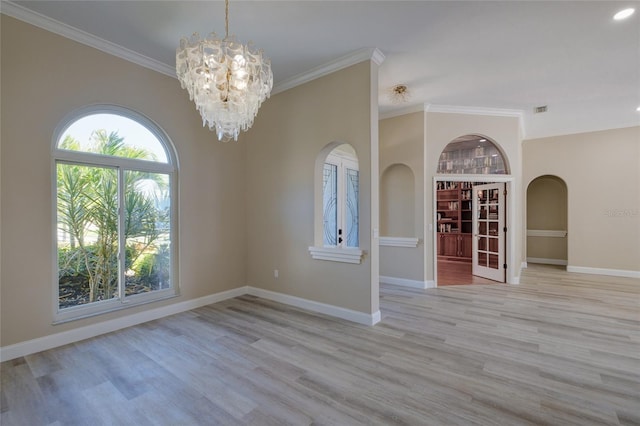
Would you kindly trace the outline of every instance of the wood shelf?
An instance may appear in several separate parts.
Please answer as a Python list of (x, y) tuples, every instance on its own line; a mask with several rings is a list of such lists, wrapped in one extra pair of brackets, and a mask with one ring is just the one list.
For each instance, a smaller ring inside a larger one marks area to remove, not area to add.
[(454, 260), (470, 261), (472, 253), (472, 242), (471, 238), (472, 224), (472, 209), (471, 205), (472, 189), (472, 184), (467, 182), (439, 182), (439, 187), (437, 191), (437, 210), (438, 256), (443, 259)]

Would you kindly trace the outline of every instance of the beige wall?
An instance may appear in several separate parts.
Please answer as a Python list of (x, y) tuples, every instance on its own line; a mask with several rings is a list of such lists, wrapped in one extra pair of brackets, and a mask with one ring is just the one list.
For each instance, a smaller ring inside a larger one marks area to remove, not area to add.
[(634, 271), (640, 271), (640, 127), (604, 131), (529, 140), (523, 142), (523, 180), (525, 187), (535, 178), (542, 175), (555, 175), (566, 181), (568, 196), (568, 266)]
[[(247, 148), (247, 196), (248, 285), (369, 314), (377, 312), (377, 288), (372, 290), (372, 265), (377, 263), (371, 242), (372, 229), (378, 227), (377, 208), (371, 194), (377, 191), (377, 180), (372, 182), (371, 173), (377, 174), (377, 133), (372, 134), (372, 120), (377, 122), (377, 117), (372, 117), (372, 103), (378, 104), (371, 91), (377, 84), (377, 67), (372, 62), (366, 61), (273, 96), (262, 108), (250, 133), (244, 136), (242, 142)], [(360, 247), (367, 252), (361, 265), (311, 259), (308, 248), (314, 245), (314, 171), (316, 160), (321, 150), (333, 142), (349, 143), (355, 150), (359, 161)], [(280, 272), (278, 278), (273, 277), (275, 268)], [(371, 165), (375, 157), (375, 170)]]
[[(520, 121), (518, 117), (463, 114), (432, 112), (427, 112), (425, 132), (426, 138), (425, 168), (426, 190), (426, 217), (427, 223), (433, 223), (434, 208), (433, 203), (434, 192), (432, 179), (436, 174), (439, 156), (446, 145), (458, 137), (471, 134), (486, 136), (498, 145), (508, 163), (511, 175), (514, 179), (513, 184), (508, 184), (509, 194), (508, 208), (511, 202), (518, 211), (523, 204), (521, 180), (522, 172), (522, 154)], [(507, 276), (515, 280), (519, 279), (521, 264), (523, 257), (522, 249), (523, 239), (523, 225), (521, 213), (508, 211), (507, 216), (511, 219), (511, 223), (507, 223), (509, 231), (507, 245), (513, 249), (508, 248), (511, 258), (507, 258), (508, 267)], [(429, 231), (426, 257), (428, 264), (427, 279), (433, 279), (434, 263), (434, 256), (433, 231)], [(508, 240), (511, 236), (514, 241), (512, 245)]]
[[(220, 144), (211, 131), (203, 129), (197, 112), (176, 80), (2, 15), (1, 28), (1, 123), (1, 247), (1, 345), (5, 346), (129, 314), (199, 297), (246, 285), (245, 266), (246, 240), (245, 225), (245, 143)], [(54, 129), (64, 116), (77, 108), (96, 103), (118, 104), (142, 113), (160, 125), (174, 142), (179, 160), (180, 297), (59, 325), (52, 326), (54, 258), (53, 244), (51, 143)]]
[[(385, 119), (379, 121), (380, 146), (381, 198), (380, 204), (381, 212), (381, 235), (396, 237), (415, 237), (421, 239), (417, 248), (393, 247), (380, 246), (380, 275), (383, 276), (421, 281), (425, 281), (424, 202), (424, 168), (423, 164), (424, 150), (424, 112), (418, 112)], [(413, 194), (407, 194), (405, 189), (396, 187), (403, 182), (398, 181), (397, 171), (400, 165), (408, 167), (413, 179)], [(411, 198), (411, 202), (401, 202), (402, 198)], [(402, 222), (402, 218), (409, 219)]]

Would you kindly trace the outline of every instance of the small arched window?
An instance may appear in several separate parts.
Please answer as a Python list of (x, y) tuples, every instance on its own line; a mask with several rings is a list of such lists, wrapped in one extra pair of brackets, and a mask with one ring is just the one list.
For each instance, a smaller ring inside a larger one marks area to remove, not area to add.
[(485, 137), (478, 135), (467, 135), (456, 138), (448, 144), (442, 152), (439, 159), (437, 173), (440, 174), (508, 174), (509, 172), (504, 158), (497, 145)]
[(53, 160), (55, 164), (56, 269), (54, 313), (57, 321), (64, 321), (176, 295), (177, 287), (175, 282), (176, 212), (176, 160), (172, 145), (166, 134), (151, 120), (131, 110), (114, 106), (92, 106), (76, 111), (60, 124), (54, 135)]
[(315, 168), (314, 213), (314, 246), (309, 247), (310, 253), (314, 259), (353, 263), (361, 263), (362, 252), (359, 248), (359, 175), (358, 159), (355, 151), (351, 145), (344, 143), (334, 142), (329, 144), (317, 155)]

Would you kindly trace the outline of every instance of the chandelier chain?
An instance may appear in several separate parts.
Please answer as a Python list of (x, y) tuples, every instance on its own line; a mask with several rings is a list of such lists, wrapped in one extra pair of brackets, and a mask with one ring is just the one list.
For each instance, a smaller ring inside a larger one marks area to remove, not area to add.
[(229, 36), (229, 0), (225, 0), (225, 38), (228, 38)]

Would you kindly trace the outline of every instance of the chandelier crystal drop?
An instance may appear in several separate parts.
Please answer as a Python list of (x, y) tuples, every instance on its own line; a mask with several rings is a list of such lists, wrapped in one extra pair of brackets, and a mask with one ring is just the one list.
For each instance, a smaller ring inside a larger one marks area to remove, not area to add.
[(176, 51), (176, 72), (182, 88), (187, 89), (190, 98), (195, 104), (203, 120), (203, 126), (208, 125), (209, 129), (215, 131), (219, 140), (225, 142), (232, 140), (237, 141), (240, 131), (246, 131), (251, 127), (261, 105), (270, 95), (273, 85), (273, 77), (270, 61), (251, 45), (244, 45), (228, 35), (228, 0), (226, 0), (225, 18), (226, 34), (222, 40), (214, 33), (202, 40), (197, 32), (190, 38), (181, 39), (180, 46)]

